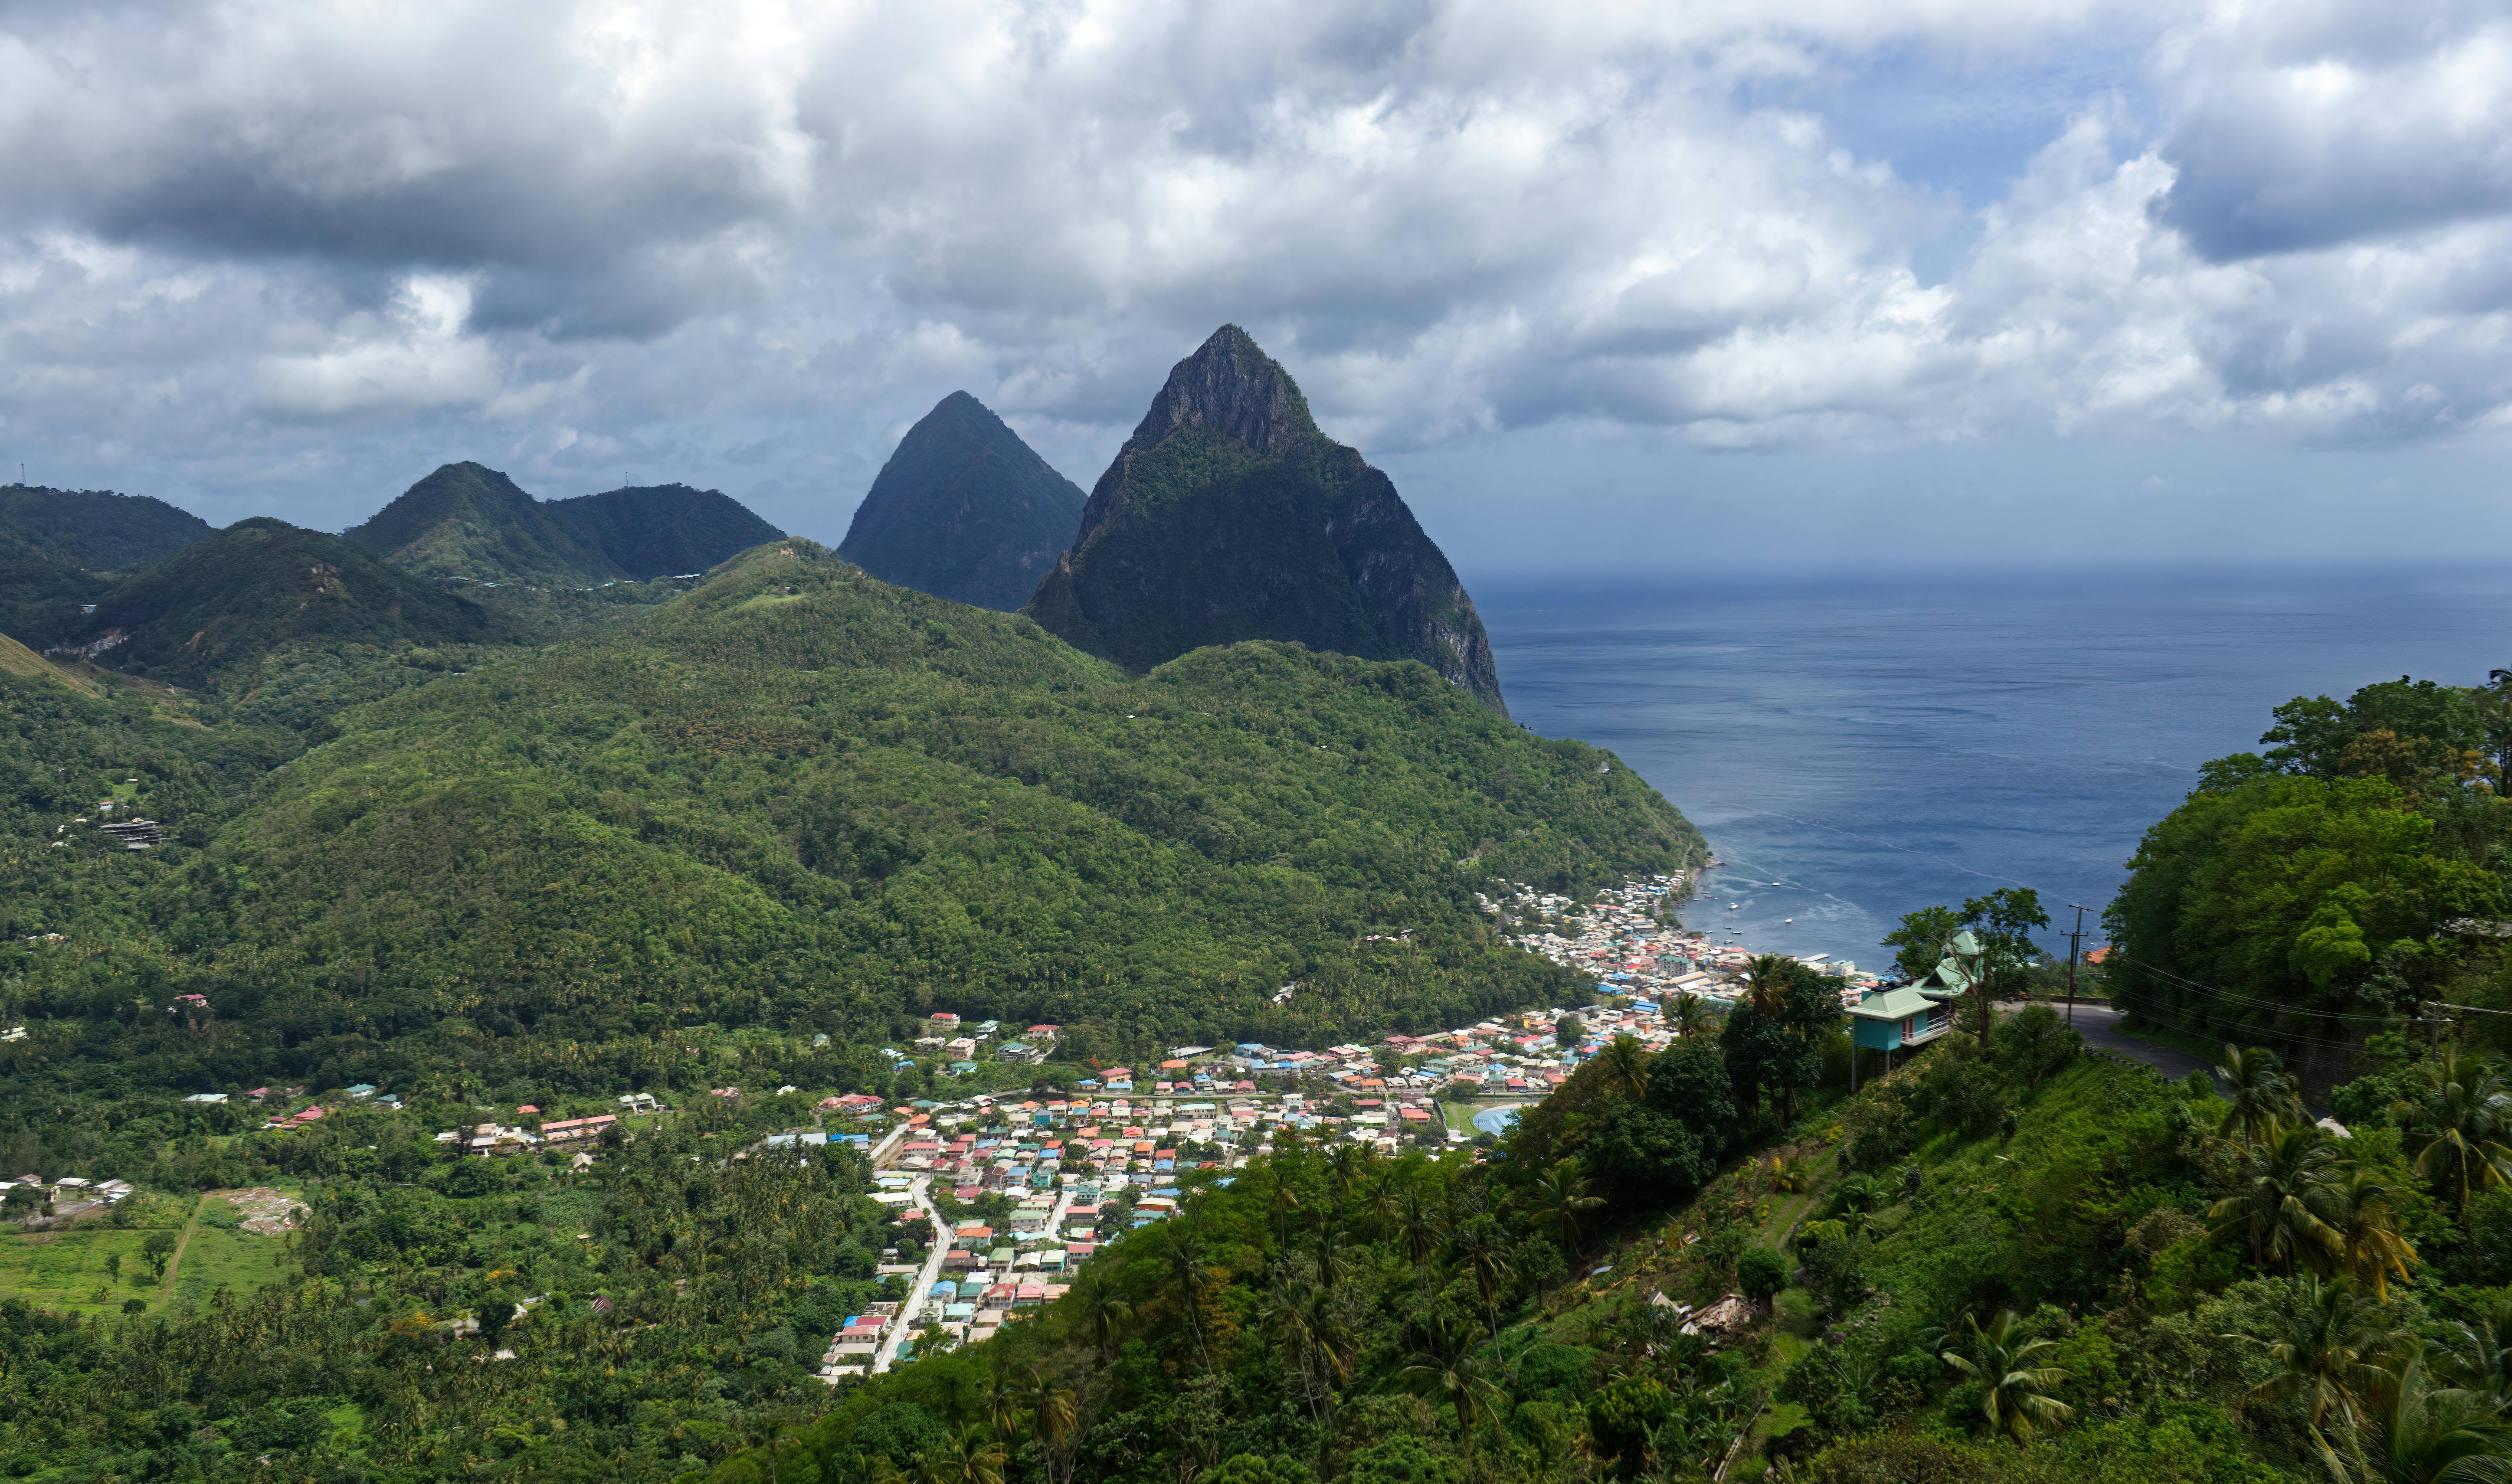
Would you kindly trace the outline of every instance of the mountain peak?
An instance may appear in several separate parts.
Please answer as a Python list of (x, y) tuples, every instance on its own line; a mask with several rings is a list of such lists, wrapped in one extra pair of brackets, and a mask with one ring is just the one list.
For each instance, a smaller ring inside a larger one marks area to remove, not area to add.
[(1018, 608), (1059, 553), (1074, 541), (1084, 498), (1080, 490), (1046, 463), (987, 407), (963, 390), (944, 398), (907, 432), (856, 511), (839, 554), (879, 579), (954, 601), (1003, 610)]
[(1264, 353), (1245, 330), (1225, 323), (1191, 356), (1177, 364), (1133, 435), (1134, 440), (1147, 446), (1160, 442), (1182, 426), (1200, 425), (1230, 437), (1266, 455), (1283, 451), (1295, 443), (1320, 437), (1302, 393), (1287, 371)]
[(1172, 371), (1138, 428), (1093, 489), (1070, 554), (1046, 571), (1026, 611), (1073, 644), (1142, 673), (1195, 648), (1254, 640), (1287, 642), (1375, 660), (1418, 659), (1506, 718), (1486, 633), (1459, 578), (1383, 473), (1319, 432), (1296, 384), (1240, 328), (1227, 324)]

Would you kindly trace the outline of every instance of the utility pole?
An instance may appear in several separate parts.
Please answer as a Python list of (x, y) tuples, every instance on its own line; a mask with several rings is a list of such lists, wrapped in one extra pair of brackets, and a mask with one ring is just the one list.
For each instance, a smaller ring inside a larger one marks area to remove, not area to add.
[(2067, 934), (2070, 944), (2070, 957), (2068, 961), (2067, 1009), (2066, 1024), (2072, 1028), (2072, 1012), (2076, 996), (2076, 978), (2080, 945), (2083, 934), (2082, 921), (2086, 908), (2079, 904), (2067, 904), (2077, 914), (2074, 928)]

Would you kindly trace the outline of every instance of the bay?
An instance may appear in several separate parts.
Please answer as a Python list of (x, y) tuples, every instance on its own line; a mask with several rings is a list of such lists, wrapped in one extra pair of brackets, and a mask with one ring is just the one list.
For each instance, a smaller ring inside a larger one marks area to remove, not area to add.
[(1578, 737), (1615, 752), (1701, 826), (1720, 860), (1684, 920), (1759, 950), (1828, 954), (1881, 969), (1880, 938), (1904, 913), (2015, 884), (2035, 887), (2054, 917), (2053, 950), (2083, 903), (2090, 946), (2141, 833), (2183, 799), (2204, 760), (2257, 748), (2272, 707), (2297, 694), (2334, 694), (2405, 674), (2466, 684), (2512, 661), (2512, 572), (2441, 565), (2412, 567), (1882, 572), (1735, 572), (1609, 590), (1563, 583), (1501, 584), (1477, 595), (1512, 714), (1540, 734)]

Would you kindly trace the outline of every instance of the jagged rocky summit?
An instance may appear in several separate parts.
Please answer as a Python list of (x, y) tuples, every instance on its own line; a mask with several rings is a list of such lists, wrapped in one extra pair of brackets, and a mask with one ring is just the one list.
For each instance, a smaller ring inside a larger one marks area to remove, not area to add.
[(839, 554), (879, 579), (962, 603), (1006, 611), (1019, 608), (1075, 535), (1085, 498), (1079, 488), (1047, 464), (979, 400), (962, 390), (945, 398), (906, 434), (856, 511)]
[(1088, 497), (1074, 547), (1041, 581), (1025, 611), (1071, 644), (1140, 672), (1197, 647), (1254, 640), (1285, 641), (1371, 659), (1418, 659), (1506, 717), (1485, 627), (1449, 563), (1421, 527), (1386, 475), (1319, 432), (1296, 384), (1240, 328), (1226, 325), (1171, 372), (1149, 411)]

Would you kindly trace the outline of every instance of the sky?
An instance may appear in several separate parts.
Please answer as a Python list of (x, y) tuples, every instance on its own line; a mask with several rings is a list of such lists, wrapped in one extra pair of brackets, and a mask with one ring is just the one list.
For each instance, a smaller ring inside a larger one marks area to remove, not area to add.
[(790, 531), (834, 541), (900, 433), (952, 389), (974, 392), (1086, 489), (1136, 422), (1167, 369), (1224, 321), (1242, 324), (1298, 378), (1326, 430), (1385, 466), (1469, 579), (1715, 562), (1904, 567), (1946, 563), (2512, 556), (2512, 11), (2455, 0), (2164, 4), (2065, 0), (1338, 0), (777, 3), (0, 3), (0, 457), (34, 483), (159, 495), (221, 523), (262, 513), (332, 530), (358, 521), (442, 461), (479, 459), (545, 498), (667, 480), (725, 489)]

